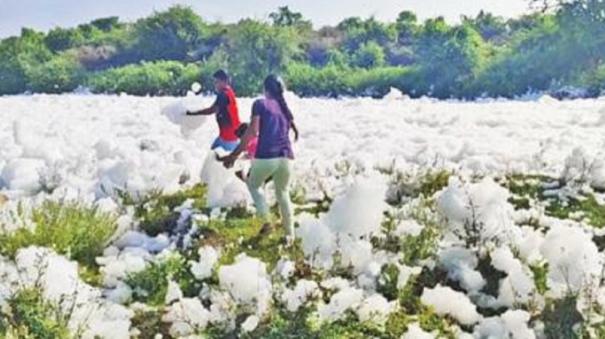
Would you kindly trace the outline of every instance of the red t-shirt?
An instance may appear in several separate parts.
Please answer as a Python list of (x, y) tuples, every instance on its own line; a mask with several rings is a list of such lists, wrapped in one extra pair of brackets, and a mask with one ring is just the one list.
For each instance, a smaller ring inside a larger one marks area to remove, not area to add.
[(219, 137), (226, 141), (235, 141), (239, 139), (235, 133), (240, 124), (240, 122), (235, 92), (231, 87), (227, 87), (217, 94), (215, 104), (218, 108), (218, 112), (216, 114), (216, 118), (220, 132)]

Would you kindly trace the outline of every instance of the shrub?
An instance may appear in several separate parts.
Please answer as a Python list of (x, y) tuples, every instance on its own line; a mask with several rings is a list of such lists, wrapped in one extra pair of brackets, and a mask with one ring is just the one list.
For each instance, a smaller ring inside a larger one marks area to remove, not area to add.
[(399, 67), (383, 67), (368, 69), (360, 69), (331, 65), (321, 68), (315, 68), (306, 64), (292, 64), (287, 69), (285, 73), (286, 82), (291, 90), (302, 96), (326, 96), (330, 97), (363, 95), (379, 97), (387, 94), (392, 87), (397, 88), (405, 92), (411, 90), (411, 81), (413, 72), (409, 68)]
[(9, 338), (63, 339), (71, 338), (68, 327), (68, 319), (60, 311), (58, 306), (44, 300), (41, 291), (35, 288), (21, 290), (7, 300), (6, 306), (0, 310), (0, 335)]
[(201, 76), (201, 69), (195, 64), (185, 64), (173, 61), (160, 61), (156, 62), (144, 62), (140, 64), (125, 66), (91, 74), (86, 82), (93, 92), (100, 93), (117, 93), (124, 92), (136, 95), (174, 95), (187, 93), (192, 83), (200, 80)]
[(31, 229), (25, 226), (10, 233), (0, 234), (0, 253), (13, 257), (20, 248), (31, 246), (39, 246), (52, 248), (58, 253), (69, 257), (88, 267), (96, 267), (95, 258), (101, 254), (117, 228), (116, 218), (109, 214), (101, 212), (95, 208), (86, 206), (76, 202), (64, 202), (46, 201), (31, 211), (31, 220), (34, 225)]
[(364, 43), (357, 49), (353, 56), (353, 61), (355, 66), (363, 68), (370, 68), (382, 66), (385, 64), (385, 53), (383, 48), (375, 42), (371, 41), (370, 42)]
[(164, 304), (169, 282), (171, 280), (175, 281), (180, 287), (185, 297), (192, 297), (197, 295), (201, 287), (201, 283), (197, 281), (190, 271), (188, 262), (186, 258), (180, 255), (176, 254), (150, 264), (147, 268), (142, 271), (132, 274), (127, 277), (126, 282), (133, 290), (133, 300), (142, 302), (157, 306)]
[(199, 184), (188, 189), (177, 192), (173, 194), (165, 195), (160, 192), (156, 192), (135, 201), (130, 197), (122, 195), (122, 203), (126, 205), (135, 205), (135, 215), (140, 221), (139, 227), (149, 235), (154, 236), (170, 230), (175, 224), (179, 214), (174, 212), (175, 208), (181, 205), (188, 199), (194, 199), (193, 207), (201, 210), (205, 208), (206, 204), (206, 186)]
[(33, 66), (26, 72), (30, 89), (35, 92), (52, 93), (60, 93), (74, 91), (82, 82), (84, 70), (74, 56), (66, 54), (53, 58), (49, 61), (39, 65)]

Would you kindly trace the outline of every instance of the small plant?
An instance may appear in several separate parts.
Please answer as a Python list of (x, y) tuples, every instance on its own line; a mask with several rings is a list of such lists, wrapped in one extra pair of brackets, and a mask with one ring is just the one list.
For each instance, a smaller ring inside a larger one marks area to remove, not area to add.
[(35, 288), (21, 289), (14, 295), (7, 300), (7, 304), (0, 312), (0, 334), (2, 337), (48, 339), (65, 339), (70, 338), (68, 326), (68, 319), (60, 312), (60, 308), (56, 305), (44, 300), (41, 291)]
[(186, 297), (196, 296), (201, 288), (201, 284), (197, 281), (190, 271), (188, 262), (186, 258), (178, 254), (170, 256), (159, 261), (152, 263), (145, 269), (128, 276), (125, 282), (133, 289), (133, 300), (143, 302), (156, 306), (164, 304), (169, 282), (171, 280), (175, 281), (180, 287)]
[(537, 292), (543, 295), (548, 291), (547, 278), (549, 266), (548, 267), (548, 262), (543, 262), (545, 263), (536, 264), (529, 266), (533, 274), (534, 282)]
[(163, 194), (159, 191), (155, 191), (144, 197), (137, 199), (123, 193), (120, 195), (122, 199), (122, 205), (135, 205), (135, 215), (140, 221), (140, 228), (149, 235), (155, 236), (161, 233), (169, 231), (175, 227), (179, 215), (173, 210), (180, 206), (189, 199), (193, 199), (193, 208), (203, 211), (206, 207), (206, 187), (200, 183), (191, 188), (168, 195)]
[(96, 267), (95, 258), (101, 254), (117, 228), (116, 217), (100, 211), (96, 207), (91, 207), (75, 202), (66, 202), (46, 201), (31, 211), (31, 220), (33, 227), (24, 226), (10, 233), (0, 234), (0, 253), (13, 258), (18, 250), (30, 246), (39, 246), (52, 248), (59, 254), (65, 255), (87, 267)]

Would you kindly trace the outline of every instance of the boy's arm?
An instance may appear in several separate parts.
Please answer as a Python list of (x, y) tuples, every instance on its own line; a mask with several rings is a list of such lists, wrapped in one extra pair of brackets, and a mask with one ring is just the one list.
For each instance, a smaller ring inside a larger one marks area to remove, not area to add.
[(213, 104), (213, 105), (205, 109), (204, 109), (197, 111), (188, 111), (187, 110), (186, 115), (210, 115), (215, 114), (218, 110), (218, 106), (215, 104)]

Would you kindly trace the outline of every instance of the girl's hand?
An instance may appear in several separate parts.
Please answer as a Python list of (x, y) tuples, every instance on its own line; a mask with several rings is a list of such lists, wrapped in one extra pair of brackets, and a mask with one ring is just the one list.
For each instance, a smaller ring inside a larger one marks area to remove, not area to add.
[(232, 168), (235, 162), (236, 158), (232, 155), (231, 154), (224, 157), (220, 158), (219, 157), (219, 161), (223, 162), (223, 165), (227, 168)]

